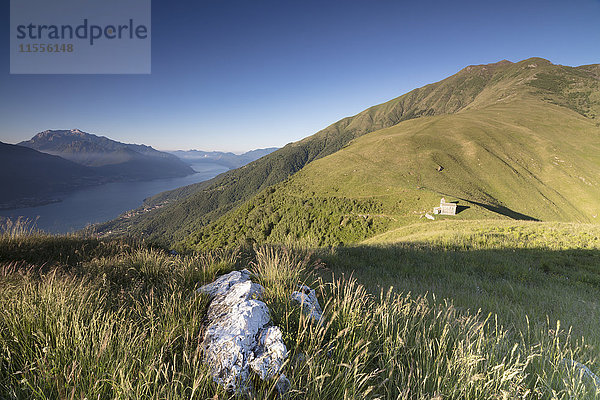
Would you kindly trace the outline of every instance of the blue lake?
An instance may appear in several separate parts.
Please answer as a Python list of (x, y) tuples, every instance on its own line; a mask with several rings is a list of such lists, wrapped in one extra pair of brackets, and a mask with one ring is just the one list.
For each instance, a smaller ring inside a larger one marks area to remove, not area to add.
[(66, 233), (76, 231), (83, 228), (89, 224), (107, 221), (115, 218), (126, 211), (139, 207), (145, 199), (161, 192), (204, 181), (212, 178), (228, 170), (228, 168), (218, 164), (210, 163), (193, 164), (192, 167), (197, 173), (182, 178), (161, 179), (142, 182), (125, 182), (113, 183), (77, 190), (65, 196), (61, 202), (35, 207), (7, 210), (0, 210), (0, 216), (15, 218), (20, 216), (31, 219), (37, 218), (37, 228), (52, 233)]

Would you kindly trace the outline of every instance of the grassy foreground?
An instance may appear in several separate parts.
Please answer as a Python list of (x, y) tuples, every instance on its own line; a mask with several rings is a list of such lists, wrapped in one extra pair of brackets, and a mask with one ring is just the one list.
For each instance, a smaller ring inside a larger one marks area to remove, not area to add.
[(588, 342), (600, 347), (600, 336), (596, 324), (600, 317), (600, 225), (491, 220), (487, 221), (444, 221), (413, 225), (384, 233), (356, 245), (320, 251), (320, 256), (335, 274), (352, 275), (372, 293), (376, 294), (393, 286), (397, 292), (410, 293), (440, 299), (452, 299), (455, 306), (477, 312), (498, 314), (502, 325), (526, 329), (527, 319), (538, 326), (547, 325), (547, 316), (552, 326), (559, 320), (566, 326), (572, 326), (574, 335), (585, 337)]
[[(293, 399), (453, 399), (547, 398), (551, 399), (596, 398), (595, 388), (575, 369), (566, 367), (563, 360), (577, 360), (597, 370), (597, 349), (572, 336), (563, 324), (524, 324), (519, 329), (501, 327), (500, 318), (455, 307), (449, 302), (365, 287), (354, 278), (334, 277), (322, 280), (323, 264), (314, 264), (304, 252), (264, 247), (247, 254), (225, 251), (179, 256), (138, 243), (96, 240), (71, 236), (59, 237), (15, 230), (0, 235), (0, 398), (78, 399), (82, 398), (167, 399), (235, 397), (214, 385), (202, 360), (201, 338), (208, 299), (194, 295), (194, 290), (223, 272), (249, 265), (256, 281), (266, 286), (265, 300), (271, 309), (273, 319), (282, 329), (290, 353), (284, 369), (293, 386), (287, 396)], [(311, 323), (287, 299), (300, 281), (316, 287), (326, 315), (324, 324)], [(339, 249), (326, 266), (337, 270), (341, 260), (356, 258), (351, 249)], [(256, 383), (257, 398), (273, 398), (273, 382)]]

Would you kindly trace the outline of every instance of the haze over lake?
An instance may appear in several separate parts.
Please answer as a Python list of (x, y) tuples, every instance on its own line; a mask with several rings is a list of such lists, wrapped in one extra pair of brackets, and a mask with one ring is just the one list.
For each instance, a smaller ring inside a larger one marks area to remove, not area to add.
[(107, 221), (115, 218), (126, 211), (139, 207), (145, 199), (161, 192), (204, 181), (212, 178), (228, 170), (225, 166), (219, 164), (206, 162), (192, 165), (192, 167), (197, 173), (183, 177), (139, 182), (116, 182), (82, 189), (71, 193), (63, 197), (63, 201), (41, 206), (8, 210), (0, 210), (0, 216), (14, 218), (21, 216), (30, 219), (37, 219), (37, 228), (52, 233), (66, 233), (76, 231), (83, 228), (89, 224)]

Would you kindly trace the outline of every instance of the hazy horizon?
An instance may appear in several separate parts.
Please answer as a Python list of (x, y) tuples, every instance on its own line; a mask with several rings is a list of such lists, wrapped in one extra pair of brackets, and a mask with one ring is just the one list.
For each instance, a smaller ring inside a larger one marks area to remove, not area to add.
[[(216, 152), (227, 152), (239, 155), (252, 151), (265, 149), (268, 148), (276, 148), (279, 146), (269, 146), (258, 148), (252, 148), (245, 150), (239, 150), (235, 151), (227, 150), (212, 149), (198, 148), (159, 148), (152, 145), (148, 143), (134, 143), (122, 142), (124, 143), (138, 145), (145, 145), (150, 146), (156, 150), (165, 152), (186, 151)], [(93, 132), (78, 128), (69, 128), (67, 129), (48, 129), (46, 130), (57, 131), (76, 130), (85, 133), (107, 138), (112, 140), (116, 139), (106, 136), (99, 132)], [(13, 142), (4, 141), (0, 140), (0, 142), (10, 144), (17, 145), (23, 141), (27, 141), (43, 131), (40, 131), (33, 134), (25, 139), (19, 141)]]

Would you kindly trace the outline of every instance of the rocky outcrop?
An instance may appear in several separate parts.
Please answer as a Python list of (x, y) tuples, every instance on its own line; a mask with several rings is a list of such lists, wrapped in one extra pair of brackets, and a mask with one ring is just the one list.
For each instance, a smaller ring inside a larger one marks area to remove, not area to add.
[(321, 321), (322, 317), (322, 311), (317, 299), (315, 291), (309, 287), (305, 285), (300, 285), (299, 290), (292, 293), (291, 298), (294, 301), (298, 302), (302, 308), (303, 312), (305, 312), (309, 318), (316, 322)]
[(213, 282), (209, 284), (203, 286), (198, 289), (198, 291), (206, 294), (212, 297), (216, 296), (218, 294), (225, 294), (233, 284), (244, 282), (250, 280), (251, 273), (246, 269), (239, 271), (235, 271), (221, 276)]
[(283, 394), (289, 386), (289, 382), (281, 370), (287, 354), (287, 349), (283, 341), (281, 329), (271, 324), (268, 307), (261, 299), (264, 288), (260, 285), (250, 281), (250, 271), (242, 270), (224, 275), (212, 283), (197, 290), (212, 297), (207, 316), (208, 322), (203, 340), (204, 352), (204, 361), (209, 365), (213, 378), (229, 390), (247, 394), (253, 390), (249, 379), (253, 372), (263, 379), (277, 379), (277, 390)]
[[(282, 333), (279, 327), (275, 326), (271, 326), (261, 331), (260, 338), (259, 336), (257, 351), (255, 351), (255, 359), (250, 362), (251, 369), (258, 374), (260, 378), (264, 380), (276, 377), (282, 369), (284, 360), (287, 356), (287, 349), (282, 338)], [(286, 392), (289, 387), (289, 382), (285, 376), (281, 374), (278, 379), (277, 384), (277, 389), (280, 394)]]

